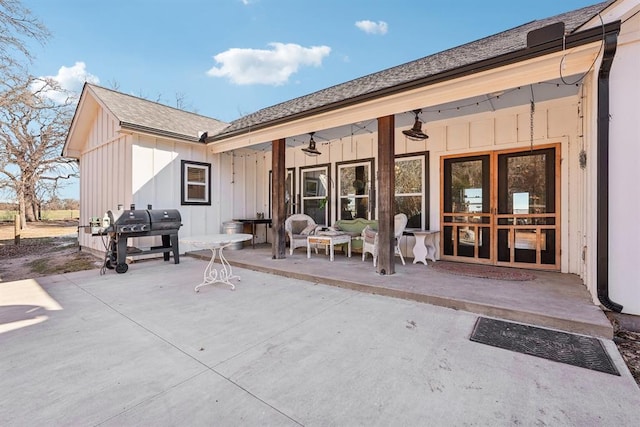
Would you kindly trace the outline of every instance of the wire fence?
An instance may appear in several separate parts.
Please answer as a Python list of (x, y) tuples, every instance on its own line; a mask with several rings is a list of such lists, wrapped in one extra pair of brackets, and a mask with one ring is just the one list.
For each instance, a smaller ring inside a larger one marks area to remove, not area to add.
[[(41, 213), (41, 220), (45, 221), (62, 220), (75, 220), (79, 219), (79, 210), (43, 210)], [(17, 210), (0, 210), (0, 221), (14, 221), (15, 216), (19, 214)]]

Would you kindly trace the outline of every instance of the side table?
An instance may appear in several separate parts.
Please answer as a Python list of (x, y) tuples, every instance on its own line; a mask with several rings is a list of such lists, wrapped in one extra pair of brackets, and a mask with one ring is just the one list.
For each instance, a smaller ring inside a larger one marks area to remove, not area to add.
[(428, 265), (426, 260), (427, 258), (434, 262), (436, 261), (436, 237), (439, 233), (439, 231), (427, 230), (406, 230), (415, 236), (415, 244), (413, 250), (414, 257), (413, 264), (421, 261), (424, 265)]

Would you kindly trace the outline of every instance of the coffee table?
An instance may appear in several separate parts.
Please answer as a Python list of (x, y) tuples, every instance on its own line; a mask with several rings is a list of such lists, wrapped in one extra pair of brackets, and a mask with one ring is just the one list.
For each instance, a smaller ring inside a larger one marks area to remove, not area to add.
[(333, 235), (313, 235), (307, 237), (307, 258), (311, 258), (311, 244), (324, 245), (329, 248), (330, 254), (330, 261), (334, 261), (334, 249), (335, 245), (348, 244), (348, 257), (351, 257), (351, 236), (347, 234), (337, 234)]

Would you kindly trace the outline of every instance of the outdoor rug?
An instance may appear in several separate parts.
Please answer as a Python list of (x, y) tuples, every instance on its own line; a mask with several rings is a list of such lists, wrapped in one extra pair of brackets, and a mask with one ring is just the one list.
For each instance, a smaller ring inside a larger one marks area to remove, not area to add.
[(532, 280), (536, 277), (533, 273), (514, 268), (502, 267), (474, 264), (470, 264), (457, 262), (437, 261), (428, 265), (436, 270), (456, 275), (483, 278), (496, 280), (519, 281), (527, 281)]
[(600, 341), (596, 338), (577, 335), (493, 319), (479, 317), (469, 340), (505, 349), (597, 371), (619, 376), (620, 374)]

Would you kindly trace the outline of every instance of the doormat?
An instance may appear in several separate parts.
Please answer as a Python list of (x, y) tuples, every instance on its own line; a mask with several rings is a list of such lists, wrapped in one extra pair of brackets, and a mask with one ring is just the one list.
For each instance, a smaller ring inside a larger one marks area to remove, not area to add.
[(532, 280), (536, 277), (533, 273), (514, 268), (490, 266), (486, 265), (472, 264), (457, 262), (438, 261), (428, 265), (436, 270), (456, 275), (490, 279), (496, 280), (517, 281), (527, 281)]
[(471, 341), (477, 342), (521, 353), (614, 375), (620, 375), (614, 364), (600, 341), (596, 338), (583, 336), (493, 319), (479, 317), (470, 336)]

